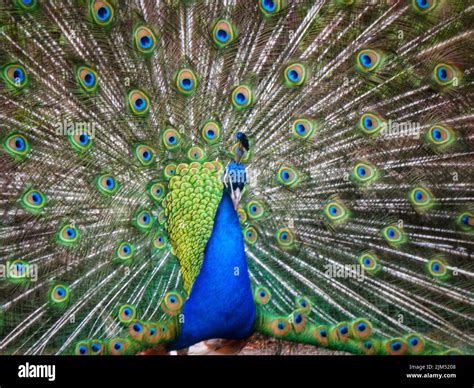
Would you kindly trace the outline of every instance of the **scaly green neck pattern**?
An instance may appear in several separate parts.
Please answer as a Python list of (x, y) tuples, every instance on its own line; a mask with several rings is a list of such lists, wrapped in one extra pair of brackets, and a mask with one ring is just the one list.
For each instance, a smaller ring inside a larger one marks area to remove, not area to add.
[(176, 175), (170, 180), (168, 187), (169, 191), (164, 202), (167, 220), (166, 228), (169, 235), (173, 251), (179, 260), (185, 288), (188, 294), (200, 270), (203, 260), (204, 250), (212, 231), (215, 215), (223, 189), (222, 183), (218, 176), (218, 166), (210, 162), (202, 163), (194, 162), (189, 164), (178, 164)]

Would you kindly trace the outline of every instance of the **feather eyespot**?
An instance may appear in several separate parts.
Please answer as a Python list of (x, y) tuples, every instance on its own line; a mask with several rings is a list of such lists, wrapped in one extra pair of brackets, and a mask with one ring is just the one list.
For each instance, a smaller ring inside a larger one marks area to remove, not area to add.
[(413, 7), (415, 11), (419, 12), (421, 14), (426, 14), (434, 10), (437, 6), (438, 0), (412, 0), (412, 7)]
[(132, 305), (128, 304), (124, 304), (119, 307), (118, 314), (118, 318), (121, 323), (128, 324), (133, 320), (135, 319), (136, 313), (136, 308)]
[(181, 136), (177, 130), (173, 128), (168, 128), (163, 132), (162, 137), (162, 141), (165, 147), (168, 151), (174, 151), (178, 149), (180, 145), (181, 141)]
[(255, 228), (251, 226), (246, 226), (248, 227), (244, 229), (244, 238), (247, 243), (251, 245), (255, 244), (258, 238), (258, 234)]
[(306, 139), (304, 140), (310, 139), (314, 135), (315, 131), (315, 123), (312, 119), (302, 117), (297, 119), (293, 121), (291, 128), (291, 132), (292, 136), (298, 139)]
[(470, 211), (463, 211), (457, 218), (456, 222), (458, 227), (458, 228), (466, 232), (471, 232), (471, 234), (474, 230), (474, 214)]
[(26, 71), (25, 67), (19, 64), (15, 63), (13, 64), (9, 64), (5, 66), (2, 71), (2, 75), (7, 84), (10, 88), (17, 89), (22, 89), (27, 85), (28, 81), (28, 74)]
[(90, 93), (94, 92), (98, 86), (98, 76), (96, 72), (92, 68), (85, 66), (80, 66), (76, 71), (76, 78), (79, 85), (85, 92)]
[(364, 135), (373, 135), (379, 132), (384, 129), (386, 125), (385, 121), (382, 117), (375, 113), (364, 113), (359, 119), (357, 127)]
[(146, 145), (140, 144), (135, 147), (134, 153), (140, 165), (145, 166), (149, 166), (155, 161), (156, 157), (155, 151), (150, 147)]
[(66, 246), (70, 246), (78, 242), (80, 236), (80, 232), (78, 228), (73, 224), (71, 223), (64, 223), (59, 229), (59, 230), (56, 235), (56, 239), (59, 244)]
[(231, 94), (231, 99), (233, 107), (237, 110), (241, 110), (250, 107), (254, 102), (254, 95), (253, 91), (251, 87), (247, 85), (241, 85), (234, 88)]
[(434, 197), (432, 193), (426, 188), (421, 186), (413, 187), (409, 193), (409, 200), (412, 204), (414, 206), (415, 210), (421, 213), (428, 211), (434, 204)]
[(433, 71), (433, 78), (436, 83), (442, 86), (451, 86), (451, 85), (455, 86), (455, 83), (459, 81), (460, 76), (460, 72), (453, 66), (449, 64), (443, 63), (439, 63), (441, 64), (436, 65)]
[(90, 9), (90, 13), (94, 22), (98, 25), (102, 27), (108, 26), (113, 22), (115, 11), (111, 4), (107, 1), (103, 0), (90, 0), (90, 4), (89, 9)]
[(38, 1), (36, 0), (15, 0), (15, 2), (18, 8), (23, 11), (27, 12), (31, 12), (35, 10), (38, 6)]
[(204, 140), (209, 144), (214, 144), (218, 142), (220, 140), (222, 132), (222, 127), (220, 123), (216, 120), (209, 120), (204, 123), (201, 127), (201, 135)]
[(108, 196), (115, 194), (119, 188), (119, 185), (116, 179), (113, 175), (109, 174), (103, 174), (96, 178), (96, 186), (99, 191), (100, 192), (105, 195)]
[(145, 116), (149, 112), (150, 104), (148, 96), (144, 92), (137, 89), (134, 89), (129, 92), (127, 96), (128, 105), (131, 113), (137, 116)]
[(167, 239), (166, 235), (161, 231), (157, 231), (159, 232), (156, 232), (153, 238), (153, 247), (159, 250), (162, 250), (166, 248), (168, 240)]
[(93, 142), (94, 137), (91, 131), (85, 130), (78, 130), (73, 133), (68, 135), (68, 139), (70, 143), (74, 150), (80, 153), (86, 152), (88, 150), (93, 146), (94, 140)]
[(367, 252), (364, 252), (360, 255), (358, 260), (363, 269), (370, 274), (374, 275), (378, 273), (381, 269), (381, 265), (378, 258), (374, 253), (370, 251), (365, 251)]
[(270, 290), (266, 287), (260, 286), (255, 289), (254, 294), (254, 300), (258, 303), (263, 305), (268, 304), (271, 299), (271, 294)]
[(135, 48), (140, 52), (145, 55), (151, 55), (156, 48), (157, 44), (157, 37), (155, 33), (149, 28), (145, 26), (140, 26), (135, 29), (133, 35)]
[(62, 306), (66, 304), (69, 300), (70, 296), (70, 290), (68, 286), (64, 284), (56, 284), (50, 289), (49, 296), (50, 303), (54, 305)]
[(195, 146), (193, 146), (188, 150), (187, 155), (188, 160), (192, 161), (197, 162), (203, 161), (205, 159), (205, 155), (204, 151), (201, 147)]
[(357, 54), (356, 67), (360, 72), (365, 73), (370, 73), (374, 72), (380, 68), (383, 62), (383, 54), (380, 50), (367, 49), (363, 49)]
[(307, 71), (304, 65), (299, 63), (295, 63), (286, 67), (284, 71), (284, 79), (286, 85), (292, 87), (299, 86), (303, 85), (306, 80), (307, 76)]
[(382, 229), (382, 235), (387, 242), (391, 245), (396, 246), (403, 244), (407, 241), (407, 236), (406, 234), (401, 227), (399, 227), (396, 225), (392, 224), (387, 226)]
[(211, 30), (211, 34), (213, 42), (217, 48), (222, 49), (228, 46), (237, 39), (237, 30), (231, 21), (224, 19), (219, 19), (212, 24)]
[(198, 79), (194, 71), (190, 69), (181, 69), (175, 76), (175, 84), (177, 89), (181, 94), (186, 95), (190, 95), (194, 93), (198, 86)]
[(276, 15), (285, 9), (287, 1), (285, 0), (259, 0), (258, 5), (259, 3), (259, 8), (263, 15), (267, 17), (270, 17)]
[(46, 197), (41, 191), (32, 188), (25, 191), (21, 197), (21, 203), (24, 209), (35, 215), (40, 214), (43, 209), (46, 203)]
[(148, 210), (139, 210), (134, 216), (132, 219), (132, 225), (133, 225), (140, 231), (144, 233), (148, 233), (151, 229), (153, 225), (153, 217), (150, 211)]
[(173, 316), (179, 313), (182, 307), (184, 302), (183, 297), (178, 293), (173, 291), (169, 291), (171, 292), (166, 293), (161, 304), (162, 309), (169, 315)]
[(133, 259), (135, 251), (135, 246), (129, 242), (123, 241), (125, 242), (120, 242), (117, 246), (115, 250), (115, 258), (116, 262), (121, 263), (132, 261), (130, 260)]
[(441, 124), (437, 124), (430, 127), (426, 134), (425, 138), (426, 142), (436, 150), (443, 151), (450, 147), (454, 143), (456, 139), (454, 131), (450, 128)]
[(18, 160), (22, 160), (26, 157), (30, 150), (30, 145), (28, 139), (23, 134), (17, 133), (13, 133), (6, 137), (3, 143), (3, 147), (6, 152), (14, 158)]

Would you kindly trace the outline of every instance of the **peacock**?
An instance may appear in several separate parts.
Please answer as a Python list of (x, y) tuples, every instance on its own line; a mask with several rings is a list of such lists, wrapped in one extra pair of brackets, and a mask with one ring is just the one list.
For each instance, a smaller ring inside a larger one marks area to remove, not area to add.
[(93, 355), (142, 354), (154, 349), (169, 353), (207, 344), (246, 341), (254, 334), (360, 355), (474, 354), (474, 224), (473, 3), (457, 0), (124, 0), (2, 0), (0, 6), (0, 209), (0, 353), (12, 355), (64, 354)]

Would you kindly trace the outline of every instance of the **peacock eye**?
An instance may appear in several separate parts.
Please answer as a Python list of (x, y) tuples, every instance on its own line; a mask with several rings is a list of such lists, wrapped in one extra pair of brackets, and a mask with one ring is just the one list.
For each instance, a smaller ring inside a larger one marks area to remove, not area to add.
[(161, 203), (161, 201), (165, 198), (166, 192), (166, 187), (164, 183), (156, 181), (153, 181), (148, 184), (147, 188), (147, 192), (150, 197), (157, 203)]
[(399, 227), (395, 225), (388, 225), (382, 229), (382, 235), (387, 242), (392, 245), (397, 246), (402, 244), (406, 242), (407, 241), (407, 237), (404, 231)]
[(383, 60), (383, 54), (380, 50), (364, 49), (357, 54), (356, 67), (360, 72), (364, 73), (368, 73), (373, 72), (377, 70), (381, 67)]
[(434, 204), (434, 199), (433, 195), (427, 188), (420, 186), (415, 186), (409, 193), (409, 199), (410, 201), (417, 211), (421, 211), (423, 212), (429, 210)]
[(80, 130), (82, 131), (74, 131), (74, 133), (73, 134), (69, 134), (68, 137), (70, 143), (74, 150), (81, 153), (86, 151), (90, 149), (92, 147), (93, 143), (93, 139), (91, 135), (86, 131)]
[(253, 220), (258, 220), (263, 218), (266, 214), (266, 212), (262, 202), (258, 200), (253, 200), (249, 201), (246, 208), (247, 212), (249, 218)]
[(16, 89), (20, 89), (26, 86), (28, 82), (28, 75), (25, 68), (19, 64), (15, 63), (13, 64), (9, 64), (4, 67), (2, 71), (2, 75), (8, 85), (12, 88)]
[(96, 186), (99, 191), (100, 192), (105, 195), (112, 195), (116, 193), (119, 187), (119, 185), (114, 176), (113, 176), (109, 174), (103, 174), (105, 175), (100, 175), (96, 180)]
[(426, 14), (430, 12), (436, 8), (438, 1), (439, 0), (412, 0), (412, 6), (414, 10), (422, 14)]
[(171, 291), (167, 293), (166, 293), (161, 304), (162, 309), (167, 313), (167, 314), (172, 316), (177, 314), (181, 309), (183, 305), (184, 302), (183, 297), (177, 292)]
[(253, 226), (247, 226), (244, 230), (243, 235), (244, 233), (244, 239), (247, 243), (251, 245), (255, 244), (258, 238), (258, 234), (256, 230)]
[(453, 66), (445, 63), (440, 64), (436, 65), (433, 71), (433, 78), (438, 85), (444, 86), (448, 86), (454, 84), (454, 81), (458, 79), (457, 73), (459, 73), (457, 69)]
[(287, 228), (282, 228), (276, 231), (276, 240), (278, 244), (281, 248), (286, 249), (293, 248), (295, 244), (295, 237), (291, 229)]
[(254, 300), (259, 304), (265, 305), (266, 304), (271, 300), (271, 293), (269, 289), (265, 287), (261, 286), (255, 289), (254, 296)]
[(386, 353), (390, 355), (396, 355), (405, 354), (405, 353), (407, 349), (407, 344), (403, 339), (399, 338), (394, 338), (392, 339), (384, 342), (384, 348)]
[(79, 85), (81, 89), (89, 93), (93, 92), (97, 89), (98, 85), (98, 76), (96, 72), (92, 68), (85, 66), (80, 66), (76, 71), (76, 78)]
[(176, 163), (169, 163), (164, 169), (164, 171), (163, 171), (165, 179), (169, 180), (170, 179), (175, 175), (177, 166)]
[(70, 296), (70, 290), (68, 286), (64, 284), (57, 284), (50, 289), (49, 294), (49, 298), (50, 302), (54, 305), (62, 305), (66, 304), (69, 300)]
[(429, 128), (426, 134), (425, 139), (427, 143), (437, 150), (442, 151), (446, 149), (455, 142), (456, 139), (454, 131), (450, 128), (446, 126), (440, 124), (436, 124)]
[(345, 205), (341, 201), (337, 200), (330, 200), (324, 207), (323, 211), (323, 215), (330, 223), (335, 224), (339, 224), (347, 221), (349, 217), (349, 212)]
[(458, 227), (462, 230), (468, 232), (472, 232), (474, 229), (474, 215), (472, 212), (468, 211), (464, 211), (458, 215), (456, 222)]
[(174, 151), (178, 149), (180, 145), (181, 141), (181, 137), (179, 133), (176, 129), (172, 128), (168, 128), (163, 132), (162, 137), (162, 141), (167, 150), (172, 151)]
[(420, 353), (424, 349), (425, 345), (425, 341), (423, 337), (421, 335), (417, 334), (410, 334), (412, 335), (407, 335), (405, 338), (409, 348), (410, 348), (411, 353), (414, 354)]
[(28, 139), (23, 135), (19, 133), (13, 133), (6, 137), (3, 143), (3, 147), (7, 153), (16, 159), (21, 160), (25, 158), (30, 151), (30, 147)]
[(145, 26), (139, 26), (134, 30), (133, 37), (135, 48), (140, 52), (145, 55), (151, 55), (156, 48), (157, 44), (157, 37), (155, 33), (149, 28)]
[(159, 232), (156, 232), (153, 238), (153, 247), (159, 250), (166, 248), (168, 240), (167, 239), (166, 235), (161, 231), (157, 231)]
[(80, 231), (79, 230), (74, 224), (70, 223), (66, 223), (61, 226), (57, 234), (56, 239), (58, 243), (63, 245), (68, 246), (75, 244), (79, 239), (80, 235)]
[(267, 17), (270, 17), (275, 15), (282, 11), (286, 6), (286, 0), (259, 0), (259, 8), (263, 15)]
[(222, 131), (222, 127), (220, 123), (216, 120), (207, 120), (201, 127), (201, 135), (204, 140), (209, 144), (214, 144), (218, 142), (220, 140)]
[(212, 33), (212, 39), (217, 48), (221, 49), (226, 47), (232, 43), (237, 37), (237, 31), (234, 25), (228, 20), (221, 19), (214, 22), (211, 29)]
[(119, 263), (122, 262), (127, 262), (134, 258), (135, 250), (135, 246), (131, 243), (127, 241), (122, 241), (124, 242), (121, 242), (116, 246), (114, 259)]
[(365, 271), (373, 275), (377, 274), (380, 270), (381, 269), (381, 265), (379, 261), (379, 259), (376, 254), (370, 251), (366, 251), (361, 254), (358, 259), (359, 263)]
[(93, 21), (98, 25), (102, 27), (108, 26), (112, 23), (114, 16), (114, 9), (108, 1), (102, 0), (93, 0), (90, 4), (90, 12), (92, 16)]
[(201, 147), (195, 146), (193, 146), (188, 150), (187, 155), (188, 160), (192, 161), (197, 162), (203, 161), (205, 159), (205, 155), (204, 151)]
[(90, 351), (91, 349), (88, 342), (86, 341), (81, 341), (77, 343), (75, 347), (75, 354), (81, 356), (90, 354)]
[(16, 0), (15, 2), (18, 8), (23, 11), (27, 12), (31, 12), (35, 10), (38, 6), (38, 4), (37, 0)]
[(144, 92), (137, 89), (134, 89), (129, 92), (127, 96), (128, 106), (132, 114), (139, 116), (145, 116), (149, 112), (150, 104), (148, 96)]
[(296, 170), (296, 169), (288, 165), (282, 165), (278, 171), (277, 174), (277, 179), (279, 183), (285, 186), (289, 187), (293, 187), (297, 185), (299, 183), (300, 179), (300, 175)]
[(355, 338), (360, 339), (364, 339), (370, 336), (372, 332), (372, 325), (368, 320), (361, 318), (354, 320), (350, 325), (350, 332)]
[(295, 120), (294, 120), (291, 127), (292, 132), (292, 136), (299, 139), (307, 139), (311, 137), (314, 133), (315, 131), (315, 125), (314, 121), (306, 118), (300, 118)]
[(428, 261), (427, 266), (429, 274), (436, 278), (440, 279), (444, 279), (448, 277), (448, 272), (447, 265), (445, 260), (441, 258), (436, 258)]
[(133, 320), (135, 319), (136, 313), (136, 308), (132, 305), (128, 304), (124, 304), (124, 305), (119, 306), (118, 314), (118, 318), (121, 323), (128, 324)]
[(150, 211), (146, 210), (138, 210), (140, 211), (136, 212), (131, 222), (138, 230), (144, 233), (148, 233), (151, 229), (153, 225), (153, 218)]
[(285, 84), (288, 86), (299, 86), (303, 85), (307, 77), (307, 73), (306, 68), (303, 64), (297, 63), (288, 66), (285, 68), (284, 73)]
[(363, 134), (367, 135), (371, 135), (375, 134), (384, 128), (385, 121), (382, 117), (375, 113), (364, 113), (359, 119), (358, 126), (359, 130), (361, 130)]
[(175, 79), (175, 83), (176, 87), (181, 94), (186, 95), (191, 95), (197, 88), (198, 84), (198, 80), (196, 75), (193, 70), (189, 69), (182, 69), (176, 74)]
[(241, 85), (234, 88), (231, 95), (231, 99), (233, 107), (237, 110), (241, 110), (247, 108), (253, 104), (254, 100), (254, 95), (252, 90), (250, 86), (246, 85)]
[(36, 215), (40, 213), (44, 207), (46, 203), (46, 196), (40, 191), (36, 189), (30, 189), (22, 194), (21, 199), (21, 203), (25, 210), (29, 211), (31, 213)]
[(354, 183), (362, 185), (368, 185), (376, 181), (378, 177), (378, 172), (376, 168), (371, 164), (367, 162), (358, 162), (354, 167), (351, 174), (351, 178)]
[(154, 150), (150, 147), (146, 145), (140, 144), (135, 147), (134, 153), (140, 165), (145, 166), (149, 166), (155, 161), (156, 155)]

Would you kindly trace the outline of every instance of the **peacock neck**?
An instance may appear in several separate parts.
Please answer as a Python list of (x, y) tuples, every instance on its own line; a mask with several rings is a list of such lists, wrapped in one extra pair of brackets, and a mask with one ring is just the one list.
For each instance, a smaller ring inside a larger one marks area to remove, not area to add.
[(217, 338), (239, 339), (244, 338), (251, 334), (255, 316), (255, 306), (253, 301), (243, 238), (239, 219), (228, 193), (224, 192), (217, 210), (211, 235), (204, 252), (204, 260), (199, 273), (192, 287), (190, 295), (183, 308), (184, 322), (181, 327), (181, 332), (173, 348), (181, 348), (206, 339)]

